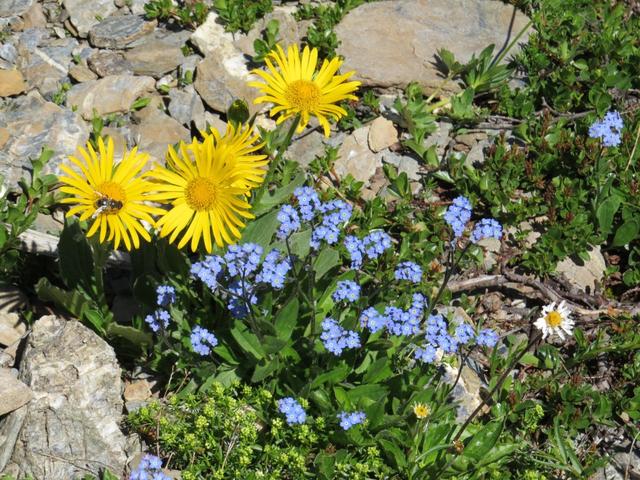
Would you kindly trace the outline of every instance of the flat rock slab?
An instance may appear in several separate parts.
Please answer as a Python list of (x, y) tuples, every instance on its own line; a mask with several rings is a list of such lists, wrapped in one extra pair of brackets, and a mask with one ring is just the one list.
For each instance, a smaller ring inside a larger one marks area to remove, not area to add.
[(155, 78), (160, 78), (165, 74), (177, 68), (185, 59), (180, 46), (176, 45), (169, 39), (164, 40), (158, 39), (153, 39), (125, 52), (125, 58), (131, 67), (132, 71), (137, 74), (151, 76)]
[(2, 0), (0, 3), (0, 18), (9, 17), (19, 16), (23, 14), (32, 6), (33, 0)]
[[(356, 74), (353, 78), (361, 81), (367, 86), (405, 88), (409, 82), (418, 81), (427, 92), (432, 92), (443, 83), (443, 76), (437, 67), (436, 52), (442, 48), (452, 51), (459, 62), (467, 62), (473, 53), (477, 54), (490, 44), (496, 44), (495, 52), (507, 45), (527, 24), (528, 18), (513, 7), (496, 0), (391, 0), (365, 4), (349, 12), (334, 30), (342, 43), (336, 52), (346, 58), (341, 71), (355, 70)], [(460, 90), (452, 81), (444, 90), (449, 92)], [(526, 33), (520, 40), (526, 43)]]
[(104, 19), (116, 12), (117, 8), (113, 0), (63, 0), (64, 7), (69, 14), (71, 23), (76, 29), (80, 37), (86, 38), (92, 27), (100, 23), (100, 19)]
[(381, 154), (372, 152), (368, 145), (369, 125), (355, 130), (350, 136), (346, 137), (339, 149), (338, 154), (338, 158), (335, 163), (334, 167), (337, 174), (342, 179), (351, 174), (355, 180), (364, 182), (365, 186), (369, 185), (369, 181), (375, 174), (377, 169), (382, 167), (382, 159)]
[(86, 143), (89, 135), (89, 128), (76, 113), (45, 100), (34, 90), (27, 95), (10, 100), (0, 107), (0, 170), (5, 177), (4, 185), (13, 190), (17, 188), (17, 181), (23, 176), (28, 178), (31, 165), (29, 159), (39, 157), (43, 147), (51, 148), (55, 153), (45, 166), (44, 173), (60, 174), (59, 163), (69, 155), (75, 152), (78, 146)]
[(133, 72), (133, 67), (124, 57), (122, 53), (109, 50), (100, 50), (91, 55), (87, 60), (88, 67), (96, 74), (100, 77), (106, 77), (112, 75), (131, 75)]
[(34, 397), (28, 405), (7, 416), (0, 427), (0, 438), (7, 439), (0, 450), (0, 471), (8, 464), (7, 470), (18, 472), (17, 478), (31, 477), (43, 480), (53, 480), (81, 478), (88, 473), (96, 474), (106, 468), (119, 477), (125, 467), (127, 458), (125, 451), (126, 439), (119, 427), (123, 407), (121, 373), (113, 349), (93, 332), (76, 321), (66, 321), (53, 316), (45, 316), (36, 321), (29, 337), (19, 369), (19, 377), (33, 392)]
[(10, 369), (0, 368), (0, 385), (2, 385), (2, 389), (0, 389), (0, 416), (1, 416), (18, 409), (24, 405), (32, 399), (33, 395), (30, 389), (21, 381), (14, 377)]
[(89, 33), (89, 41), (94, 47), (116, 49), (120, 49), (125, 47), (132, 42), (152, 32), (157, 24), (155, 20), (149, 22), (144, 20), (141, 16), (133, 15), (125, 15), (106, 18), (98, 24), (93, 27)]
[(77, 110), (85, 119), (90, 120), (93, 116), (94, 109), (99, 116), (128, 111), (134, 101), (145, 93), (153, 91), (155, 86), (155, 80), (150, 77), (126, 75), (113, 75), (98, 80), (90, 81), (75, 85), (70, 89), (67, 95), (67, 107), (77, 106)]
[(19, 94), (25, 91), (27, 85), (21, 72), (17, 70), (0, 70), (0, 97), (6, 97)]
[[(9, 346), (20, 340), (20, 338), (26, 333), (26, 325), (21, 321), (20, 317), (17, 313), (9, 312), (0, 312), (0, 345)], [(1, 381), (0, 385), (2, 385)]]

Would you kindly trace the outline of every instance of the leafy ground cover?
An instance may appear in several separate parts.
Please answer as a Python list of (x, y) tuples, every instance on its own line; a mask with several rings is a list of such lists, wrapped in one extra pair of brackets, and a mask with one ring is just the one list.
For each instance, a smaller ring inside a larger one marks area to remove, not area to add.
[[(619, 452), (635, 452), (640, 418), (640, 338), (637, 307), (640, 266), (638, 65), (640, 20), (625, 3), (545, 0), (518, 2), (532, 20), (533, 33), (523, 50), (504, 65), (490, 47), (463, 66), (445, 49), (439, 53), (449, 81), (461, 84), (461, 92), (450, 97), (428, 96), (413, 84), (393, 103), (392, 118), (403, 133), (401, 149), (424, 165), (418, 194), (406, 174), (387, 167), (388, 195), (364, 200), (359, 182), (331, 174), (337, 150), (330, 149), (305, 172), (285, 154), (295, 132), (309, 120), (307, 104), (318, 99), (294, 72), (262, 75), (263, 83), (295, 89), (294, 100), (256, 84), (292, 118), (274, 131), (262, 130), (253, 138), (247, 111), (240, 102), (228, 113), (228, 132), (204, 133), (189, 146), (170, 151), (171, 160), (131, 187), (145, 195), (122, 224), (105, 219), (119, 216), (135, 192), (121, 198), (113, 185), (93, 202), (94, 191), (136, 173), (138, 164), (105, 168), (110, 145), (93, 136), (97, 157), (75, 176), (67, 172), (66, 188), (52, 192), (53, 178), (36, 175), (47, 155), (34, 162), (34, 181), (0, 203), (0, 256), (4, 276), (47, 303), (65, 309), (111, 342), (126, 368), (142, 368), (162, 380), (165, 396), (129, 415), (127, 426), (144, 438), (152, 454), (131, 472), (131, 479), (158, 474), (163, 466), (181, 470), (184, 480), (205, 478), (586, 479), (619, 458)], [(39, 212), (61, 202), (64, 193), (82, 217), (67, 219), (55, 263), (20, 253), (17, 237)], [(439, 155), (424, 143), (444, 118), (460, 130), (497, 125), (513, 133), (494, 139), (481, 166), (469, 165), (464, 154)], [(348, 131), (381, 112), (377, 91), (357, 91), (358, 101), (348, 97), (357, 86), (340, 77), (344, 89), (312, 112)], [(607, 260), (607, 273), (597, 292), (578, 292), (553, 277), (558, 261), (571, 256), (586, 259), (591, 248), (600, 247)], [(344, 13), (364, 2), (353, 0), (300, 9), (298, 18), (315, 20), (306, 40), (330, 59), (337, 45), (331, 30)], [(271, 8), (271, 2), (226, 1), (213, 3), (230, 30), (244, 30)], [(110, 277), (124, 274), (143, 309), (126, 324), (114, 321)], [(204, 20), (207, 11), (198, 1), (181, 7), (155, 0), (147, 5), (147, 15), (193, 27)], [(107, 266), (109, 252), (120, 243), (130, 251), (130, 272)], [(516, 314), (499, 317), (486, 306), (486, 288), (506, 293), (498, 309), (516, 310)], [(262, 61), (275, 43), (278, 28), (271, 26), (255, 58)], [(522, 223), (535, 219), (540, 237), (531, 246)], [(139, 222), (160, 214), (158, 234), (149, 235)], [(167, 210), (139, 210), (144, 198), (167, 204)], [(463, 387), (476, 390), (470, 405), (457, 393)], [(498, 258), (486, 248), (501, 241)], [(336, 71), (327, 64), (327, 83)]]

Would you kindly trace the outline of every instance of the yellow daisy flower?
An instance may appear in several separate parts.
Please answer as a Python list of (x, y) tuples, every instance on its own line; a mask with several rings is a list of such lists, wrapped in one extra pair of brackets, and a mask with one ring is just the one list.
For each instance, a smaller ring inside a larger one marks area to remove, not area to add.
[(423, 403), (416, 403), (413, 408), (413, 411), (417, 418), (422, 419), (426, 418), (430, 415), (431, 411), (431, 410), (428, 405), (427, 405)]
[(148, 200), (154, 200), (152, 195), (153, 185), (137, 175), (149, 160), (148, 154), (138, 152), (137, 148), (125, 153), (122, 161), (114, 166), (114, 143), (109, 137), (106, 144), (99, 138), (97, 153), (89, 142), (86, 149), (79, 147), (79, 158), (70, 155), (69, 159), (76, 168), (63, 164), (59, 167), (67, 176), (60, 176), (59, 181), (64, 184), (60, 190), (73, 196), (62, 199), (62, 203), (77, 204), (67, 212), (67, 217), (79, 214), (80, 221), (94, 219), (87, 233), (90, 238), (100, 229), (100, 242), (114, 240), (116, 250), (122, 241), (127, 250), (140, 247), (140, 237), (150, 242), (150, 235), (140, 222), (144, 221), (154, 225), (152, 216), (163, 211), (159, 208), (144, 204)]
[(246, 225), (242, 220), (254, 218), (250, 211), (251, 205), (246, 201), (251, 189), (261, 184), (266, 173), (267, 156), (251, 154), (262, 146), (255, 144), (259, 137), (252, 134), (250, 127), (235, 127), (228, 125), (224, 137), (214, 130), (210, 133), (204, 133), (204, 140), (200, 142), (194, 139), (191, 144), (179, 143), (180, 156), (173, 148), (169, 147), (167, 163), (169, 168), (158, 166), (149, 173), (156, 181), (156, 188), (159, 192), (159, 199), (171, 202), (173, 208), (165, 212), (157, 222), (161, 238), (170, 235), (169, 240), (172, 244), (184, 230), (177, 248), (182, 248), (191, 240), (191, 251), (196, 251), (202, 238), (207, 252), (212, 252), (212, 240), (220, 247), (235, 243), (241, 236), (240, 229)]
[[(361, 83), (357, 81), (346, 82), (354, 73), (353, 71), (340, 75), (336, 74), (342, 63), (341, 59), (324, 60), (320, 69), (316, 71), (318, 63), (318, 52), (316, 48), (310, 50), (308, 46), (304, 48), (301, 57), (297, 45), (289, 46), (286, 54), (278, 44), (277, 51), (271, 51), (265, 59), (269, 72), (256, 69), (252, 71), (265, 81), (248, 82), (250, 86), (258, 88), (264, 95), (254, 100), (255, 104), (268, 102), (275, 104), (270, 113), (271, 117), (281, 113), (277, 121), (278, 124), (299, 113), (302, 118), (296, 131), (301, 132), (309, 122), (311, 115), (316, 116), (323, 128), (326, 138), (331, 133), (327, 116), (337, 120), (348, 113), (336, 103), (349, 99), (358, 100), (353, 94)], [(277, 64), (277, 68), (273, 65), (272, 60)]]

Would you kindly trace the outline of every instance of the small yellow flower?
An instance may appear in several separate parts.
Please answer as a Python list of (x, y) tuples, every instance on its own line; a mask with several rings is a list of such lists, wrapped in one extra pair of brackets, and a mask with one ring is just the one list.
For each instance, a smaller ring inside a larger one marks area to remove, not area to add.
[(430, 415), (431, 411), (431, 409), (426, 404), (422, 403), (416, 403), (413, 408), (414, 413), (417, 418), (422, 419), (426, 418)]
[[(274, 116), (279, 113), (278, 124), (293, 116), (300, 114), (301, 118), (297, 131), (301, 132), (307, 125), (311, 116), (316, 116), (322, 126), (326, 137), (331, 133), (327, 116), (337, 120), (348, 113), (336, 103), (349, 99), (358, 100), (354, 94), (361, 82), (356, 81), (346, 82), (354, 73), (353, 71), (340, 75), (336, 74), (342, 63), (341, 59), (324, 60), (319, 70), (315, 71), (318, 64), (318, 52), (316, 48), (310, 50), (308, 46), (304, 48), (301, 56), (297, 45), (289, 46), (286, 54), (278, 44), (275, 51), (270, 52), (265, 60), (269, 72), (256, 69), (254, 73), (262, 78), (264, 82), (249, 82), (250, 86), (260, 89), (264, 95), (254, 100), (255, 104), (269, 102), (275, 104), (269, 115)], [(273, 65), (272, 60), (276, 63), (277, 67)]]
[(169, 240), (172, 244), (182, 232), (178, 248), (182, 248), (190, 241), (191, 250), (195, 252), (202, 238), (207, 252), (211, 253), (213, 240), (220, 247), (235, 243), (241, 236), (240, 229), (245, 226), (243, 219), (255, 218), (250, 212), (251, 206), (247, 201), (250, 190), (263, 182), (268, 161), (265, 155), (252, 154), (262, 146), (256, 144), (258, 137), (252, 134), (250, 127), (239, 126), (236, 130), (230, 123), (223, 137), (215, 129), (209, 134), (205, 133), (202, 143), (194, 139), (189, 145), (181, 143), (179, 147), (180, 155), (170, 146), (167, 161), (168, 168), (158, 166), (148, 174), (156, 180), (159, 199), (171, 202), (173, 207), (168, 211), (163, 211), (163, 215), (157, 222), (161, 237), (170, 236)]
[(122, 241), (127, 249), (140, 247), (140, 237), (150, 242), (150, 233), (142, 226), (141, 221), (154, 225), (151, 215), (161, 214), (162, 209), (145, 204), (146, 200), (157, 200), (152, 193), (154, 187), (152, 183), (143, 179), (138, 175), (149, 159), (148, 154), (138, 152), (136, 148), (124, 153), (122, 161), (114, 165), (114, 144), (110, 137), (105, 144), (101, 137), (98, 141), (98, 152), (88, 143), (86, 149), (79, 147), (79, 158), (70, 155), (69, 159), (76, 168), (63, 164), (59, 167), (67, 176), (60, 176), (59, 181), (64, 184), (59, 190), (74, 196), (62, 199), (62, 203), (77, 204), (68, 211), (67, 217), (78, 214), (81, 221), (94, 219), (86, 235), (90, 238), (100, 229), (100, 242), (114, 240), (116, 250)]

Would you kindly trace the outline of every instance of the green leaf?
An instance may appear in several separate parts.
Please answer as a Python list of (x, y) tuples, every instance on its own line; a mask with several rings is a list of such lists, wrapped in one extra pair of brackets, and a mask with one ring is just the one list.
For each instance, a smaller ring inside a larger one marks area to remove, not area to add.
[(600, 230), (604, 235), (608, 235), (610, 233), (614, 217), (620, 206), (622, 200), (616, 194), (603, 201), (598, 207), (596, 213)]
[(638, 233), (640, 232), (640, 221), (633, 219), (627, 221), (617, 229), (611, 246), (617, 247), (629, 244), (633, 240), (638, 237)]
[(151, 345), (153, 341), (153, 338), (151, 334), (140, 330), (131, 326), (118, 324), (112, 321), (106, 329), (106, 333), (111, 336), (116, 336), (121, 337), (136, 345), (140, 345), (144, 344)]
[(272, 211), (253, 221), (248, 224), (243, 233), (242, 239), (243, 243), (247, 243), (251, 242), (259, 244), (265, 248), (269, 246), (272, 238), (279, 226), (279, 222), (277, 218), (278, 211)]
[(67, 291), (52, 285), (49, 280), (43, 277), (38, 282), (35, 287), (36, 292), (41, 300), (47, 302), (51, 302), (65, 309), (78, 319), (82, 320), (85, 310), (92, 306), (92, 301), (84, 294), (77, 290), (71, 291)]
[(503, 428), (503, 421), (492, 421), (486, 425), (478, 432), (474, 435), (464, 449), (463, 454), (464, 456), (469, 457), (477, 461), (481, 461), (494, 447), (498, 440)]
[(251, 354), (256, 360), (260, 360), (266, 356), (266, 354), (257, 336), (250, 332), (244, 324), (240, 321), (236, 320), (233, 327), (230, 331), (233, 337), (241, 348), (247, 353)]
[(316, 377), (312, 382), (309, 389), (313, 390), (325, 384), (326, 383), (330, 385), (339, 382), (343, 381), (348, 375), (350, 371), (349, 366), (342, 364), (329, 371), (322, 374)]
[(275, 324), (276, 334), (279, 339), (286, 340), (290, 339), (298, 320), (299, 305), (299, 301), (297, 298), (293, 298), (285, 307), (281, 309), (275, 319)]
[(378, 402), (387, 395), (388, 389), (379, 384), (364, 384), (347, 391), (347, 396), (351, 403), (366, 406)]
[(305, 180), (305, 174), (301, 172), (288, 184), (276, 189), (273, 194), (269, 194), (266, 190), (254, 204), (252, 212), (254, 215), (258, 216), (286, 202), (292, 195), (295, 189), (303, 184)]
[(393, 375), (393, 372), (390, 367), (388, 359), (385, 357), (377, 360), (371, 365), (368, 368), (363, 378), (364, 383), (370, 383), (374, 384), (381, 381), (386, 379)]
[(382, 447), (385, 453), (391, 458), (393, 462), (395, 467), (400, 470), (403, 470), (407, 463), (405, 455), (400, 447), (393, 442), (385, 439), (379, 439), (378, 441)]
[(314, 263), (313, 269), (315, 272), (316, 280), (320, 279), (329, 271), (340, 263), (339, 255), (337, 250), (328, 247), (321, 250), (317, 258)]
[(61, 233), (58, 245), (60, 273), (67, 287), (73, 289), (80, 287), (87, 292), (92, 292), (92, 280), (94, 265), (92, 251), (85, 235), (81, 230), (78, 222), (66, 223)]
[(261, 381), (270, 376), (273, 372), (277, 371), (279, 367), (279, 363), (277, 357), (276, 359), (262, 362), (256, 367), (253, 374), (251, 378), (251, 382), (256, 383)]

